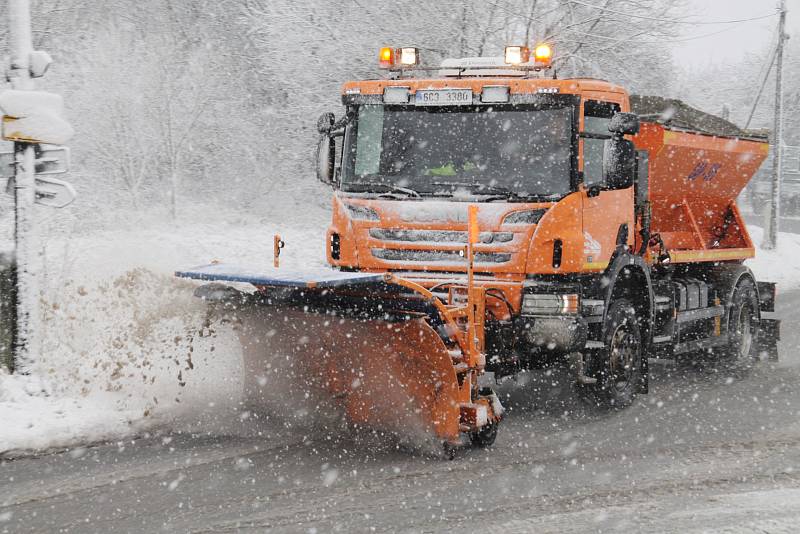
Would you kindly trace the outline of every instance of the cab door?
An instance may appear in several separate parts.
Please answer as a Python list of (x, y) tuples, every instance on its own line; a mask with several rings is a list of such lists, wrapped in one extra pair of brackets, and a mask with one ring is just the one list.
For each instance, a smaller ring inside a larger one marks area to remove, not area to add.
[(632, 246), (634, 235), (634, 194), (633, 187), (620, 190), (609, 190), (603, 178), (603, 158), (605, 141), (611, 137), (608, 127), (611, 117), (620, 110), (620, 103), (587, 99), (582, 104), (582, 129), (580, 134), (582, 174), (583, 232), (584, 239), (583, 264), (583, 271), (601, 271), (605, 269), (620, 239)]

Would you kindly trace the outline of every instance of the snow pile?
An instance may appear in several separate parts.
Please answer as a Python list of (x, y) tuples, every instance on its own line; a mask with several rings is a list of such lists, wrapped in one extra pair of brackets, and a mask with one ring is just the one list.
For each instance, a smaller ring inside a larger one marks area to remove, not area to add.
[(777, 282), (779, 292), (800, 288), (800, 248), (800, 234), (780, 232), (778, 238), (778, 246), (776, 250), (762, 250), (760, 246), (763, 239), (763, 228), (755, 226), (748, 226), (748, 230), (753, 241), (757, 248), (756, 257), (747, 261), (746, 265), (750, 267), (759, 281)]
[(0, 435), (0, 451), (29, 450), (40, 450), (55, 446), (106, 439), (125, 435), (137, 429), (133, 421), (141, 418), (141, 411), (119, 409), (113, 405), (107, 406), (95, 399), (86, 399), (78, 397), (59, 397), (51, 395), (47, 381), (38, 377), (19, 375), (10, 376), (0, 368), (0, 417), (4, 423)]
[(115, 438), (155, 428), (206, 430), (222, 426), (241, 410), (242, 371), (240, 347), (229, 327), (209, 323), (204, 303), (192, 295), (197, 283), (172, 277), (175, 270), (221, 260), (253, 265), (271, 264), (272, 236), (277, 230), (287, 243), (281, 259), (284, 267), (324, 263), (324, 222), (310, 224), (305, 228), (277, 228), (256, 220), (240, 224), (198, 224), (168, 228), (105, 232), (70, 238), (46, 249), (48, 270), (42, 275), (42, 355), (25, 365), (26, 374), (0, 374), (0, 454), (57, 447)]

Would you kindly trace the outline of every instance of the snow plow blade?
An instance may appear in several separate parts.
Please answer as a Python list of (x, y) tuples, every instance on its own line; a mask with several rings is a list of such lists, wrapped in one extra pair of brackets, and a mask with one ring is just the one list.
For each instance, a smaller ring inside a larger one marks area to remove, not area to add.
[[(258, 380), (276, 365), (290, 376), (289, 384), (304, 384), (315, 403), (330, 401), (344, 409), (349, 420), (354, 424), (399, 433), (428, 431), (448, 441), (455, 441), (459, 435), (458, 383), (450, 356), (441, 338), (423, 319), (389, 322), (338, 317), (320, 313), (309, 313), (291, 306), (262, 307), (245, 324), (242, 339), (245, 355), (245, 373), (256, 380), (248, 380), (248, 398), (264, 398), (272, 394), (262, 389), (269, 386), (269, 381)], [(292, 362), (287, 366), (281, 366), (281, 362)]]
[[(432, 437), (448, 444), (459, 444), (462, 433), (474, 435), (498, 423), (502, 410), (496, 396), (477, 389), (477, 376), (483, 372), (483, 292), (475, 288), (473, 298), (467, 298), (468, 287), (455, 287), (448, 289), (448, 303), (413, 282), (388, 274), (322, 272), (267, 275), (243, 271), (229, 266), (213, 265), (177, 273), (177, 276), (207, 280), (247, 282), (259, 288), (255, 295), (233, 297), (218, 285), (198, 287), (201, 297), (228, 303), (236, 317), (245, 360), (246, 398), (267, 401), (276, 409), (291, 411), (305, 410), (320, 414), (343, 415), (354, 426), (384, 431), (403, 437)], [(478, 306), (480, 314), (468, 314), (469, 305)], [(469, 317), (481, 317), (471, 322)]]

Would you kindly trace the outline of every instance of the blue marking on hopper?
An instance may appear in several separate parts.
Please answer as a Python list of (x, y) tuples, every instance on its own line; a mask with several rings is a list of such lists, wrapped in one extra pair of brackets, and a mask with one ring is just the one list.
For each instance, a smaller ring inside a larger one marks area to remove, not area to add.
[(360, 284), (376, 283), (384, 280), (384, 275), (380, 273), (343, 272), (324, 267), (318, 267), (300, 271), (288, 268), (262, 268), (255, 270), (228, 264), (219, 263), (195, 267), (184, 271), (175, 272), (176, 277), (210, 281), (222, 281), (248, 283), (259, 286), (274, 286), (304, 288), (316, 287), (321, 288)]

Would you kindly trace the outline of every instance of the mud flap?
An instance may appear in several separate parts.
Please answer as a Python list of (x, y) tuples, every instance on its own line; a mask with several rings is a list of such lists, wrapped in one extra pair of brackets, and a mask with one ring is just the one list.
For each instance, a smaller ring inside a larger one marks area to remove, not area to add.
[(780, 320), (776, 319), (769, 319), (761, 318), (760, 323), (758, 339), (757, 340), (759, 353), (766, 353), (770, 361), (778, 361), (779, 357), (778, 348), (778, 342), (780, 339)]

